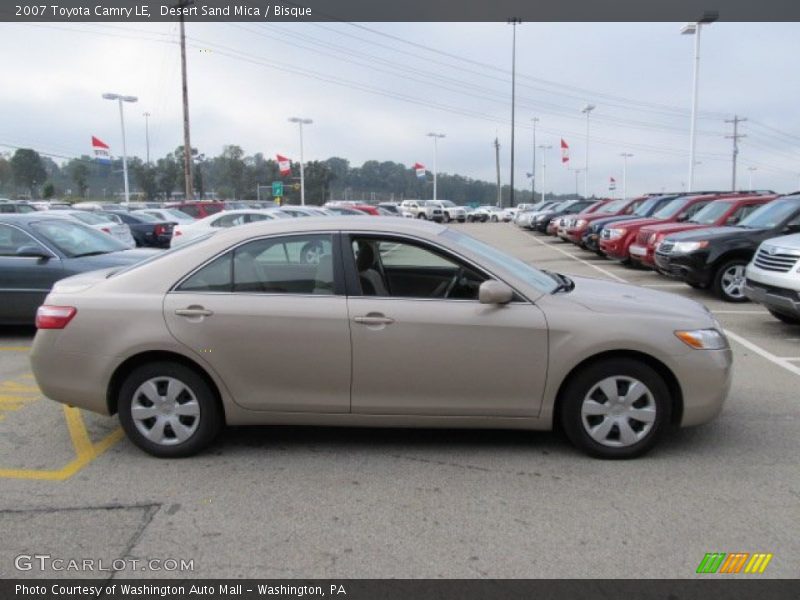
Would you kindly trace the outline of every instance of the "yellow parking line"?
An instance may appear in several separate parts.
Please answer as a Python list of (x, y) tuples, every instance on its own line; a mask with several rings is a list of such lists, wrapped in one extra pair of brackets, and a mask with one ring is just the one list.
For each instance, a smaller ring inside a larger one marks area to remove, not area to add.
[(30, 346), (0, 346), (0, 351), (19, 352), (26, 352), (30, 351)]
[(72, 444), (75, 451), (75, 458), (62, 468), (55, 470), (16, 469), (0, 469), (0, 478), (61, 481), (68, 479), (101, 455), (123, 437), (123, 432), (121, 428), (116, 429), (95, 444), (91, 442), (79, 409), (64, 406), (64, 413)]
[(7, 381), (0, 382), (0, 392), (8, 392), (16, 394), (19, 393), (39, 393), (40, 389), (36, 386), (22, 384), (9, 380)]

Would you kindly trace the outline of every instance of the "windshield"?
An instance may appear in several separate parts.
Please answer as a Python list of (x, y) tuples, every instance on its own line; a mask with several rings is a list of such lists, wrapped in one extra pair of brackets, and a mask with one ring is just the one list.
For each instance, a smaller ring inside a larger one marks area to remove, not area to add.
[(471, 252), (479, 255), (487, 262), (490, 269), (494, 266), (510, 271), (515, 276), (544, 293), (551, 293), (556, 289), (557, 285), (553, 278), (518, 259), (472, 237), (452, 229), (447, 229), (440, 235), (450, 241), (455, 243)]
[(597, 212), (600, 213), (614, 213), (620, 210), (626, 206), (627, 200), (616, 200), (609, 203), (599, 208)]
[(739, 223), (740, 227), (750, 228), (754, 229), (761, 228), (774, 228), (786, 219), (792, 216), (800, 207), (799, 197), (795, 196), (789, 198), (773, 201), (757, 209)]
[(109, 253), (129, 249), (127, 245), (104, 233), (95, 230), (82, 224), (63, 219), (34, 222), (31, 227), (45, 240), (51, 244), (69, 258)]
[(697, 224), (712, 225), (719, 221), (723, 216), (731, 207), (731, 203), (727, 202), (712, 202), (696, 213), (688, 222)]
[(217, 232), (210, 232), (194, 238), (189, 241), (184, 243), (179, 246), (158, 252), (143, 260), (120, 268), (109, 273), (107, 277), (112, 277), (137, 269), (142, 266), (184, 250), (212, 237)]
[(660, 196), (654, 197), (648, 199), (643, 202), (634, 210), (632, 214), (636, 216), (649, 216), (656, 207), (660, 205), (664, 201), (664, 197)]
[(668, 219), (673, 217), (679, 213), (686, 205), (691, 198), (683, 197), (681, 198), (676, 198), (668, 202), (653, 214), (653, 217), (657, 219)]
[(159, 222), (162, 220), (150, 214), (142, 212), (135, 212), (137, 213), (130, 215), (144, 222)]
[(98, 224), (106, 225), (114, 222), (107, 217), (106, 217), (89, 212), (76, 212), (70, 213), (70, 217), (71, 216), (87, 224), (92, 225), (100, 225)]

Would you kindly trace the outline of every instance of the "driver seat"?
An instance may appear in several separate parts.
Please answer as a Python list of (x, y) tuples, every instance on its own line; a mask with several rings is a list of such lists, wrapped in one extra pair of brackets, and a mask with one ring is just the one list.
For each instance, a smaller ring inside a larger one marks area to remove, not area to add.
[(373, 245), (367, 242), (359, 241), (356, 264), (359, 276), (359, 280), (363, 294), (370, 296), (388, 296), (388, 290), (382, 276), (375, 267), (375, 253)]

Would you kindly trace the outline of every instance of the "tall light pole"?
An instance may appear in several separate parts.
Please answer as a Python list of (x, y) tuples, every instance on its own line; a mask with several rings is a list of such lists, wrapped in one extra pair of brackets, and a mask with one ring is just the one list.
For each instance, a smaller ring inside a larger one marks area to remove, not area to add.
[[(184, 181), (185, 187), (184, 196), (187, 201), (192, 199), (194, 195), (193, 191), (192, 168), (192, 150), (190, 138), (190, 127), (188, 93), (188, 83), (185, 34), (184, 17), (182, 10), (179, 17), (180, 35), (181, 63), (182, 107), (183, 111), (184, 153)], [(179, 8), (185, 8), (195, 3), (195, 0), (180, 0), (176, 7)]]
[(635, 156), (631, 153), (624, 152), (619, 155), (623, 158), (623, 175), (622, 198), (627, 200), (627, 164), (628, 158)]
[(585, 176), (584, 185), (584, 197), (588, 199), (589, 195), (588, 191), (589, 187), (589, 141), (590, 113), (597, 107), (592, 104), (588, 104), (582, 109), (582, 113), (586, 114), (586, 136), (585, 159), (585, 163), (584, 167), (585, 171), (584, 178)]
[(532, 189), (531, 203), (535, 203), (535, 188), (536, 166), (536, 125), (540, 119), (537, 116), (531, 119), (533, 127), (532, 155), (531, 187)]
[(515, 199), (514, 180), (515, 158), (515, 74), (516, 52), (516, 26), (521, 23), (521, 19), (517, 18), (509, 18), (508, 23), (512, 25), (512, 91), (511, 114), (511, 139), (510, 143), (511, 147), (510, 166), (510, 185), (509, 206), (513, 208)]
[(433, 201), (437, 200), (437, 179), (438, 171), (437, 167), (438, 153), (438, 139), (445, 138), (446, 136), (445, 134), (433, 132), (429, 132), (426, 137), (432, 137), (434, 141), (434, 150), (433, 173)]
[(758, 168), (754, 166), (750, 166), (748, 167), (749, 175), (749, 185), (748, 189), (752, 191), (754, 189), (753, 184), (753, 174), (757, 169)]
[(313, 119), (295, 117), (291, 117), (288, 122), (297, 123), (299, 128), (300, 150), (300, 174), (301, 196), (301, 205), (305, 205), (304, 171), (304, 159), (303, 136), (303, 125), (313, 124)]
[(149, 130), (149, 118), (152, 114), (148, 112), (144, 112), (143, 115), (145, 119), (146, 146), (146, 164), (149, 165), (150, 163), (150, 153)]
[(126, 139), (125, 132), (124, 119), (123, 102), (136, 103), (138, 98), (134, 96), (129, 96), (113, 93), (103, 93), (102, 98), (109, 100), (114, 100), (118, 101), (122, 136), (123, 156), (124, 195), (124, 199), (125, 203), (129, 203), (129, 186), (127, 164)]
[(692, 104), (691, 108), (689, 162), (688, 191), (694, 190), (694, 175), (695, 159), (696, 137), (696, 124), (698, 101), (698, 89), (700, 56), (699, 52), (700, 48), (700, 41), (702, 25), (712, 23), (718, 19), (718, 13), (714, 11), (709, 11), (704, 13), (703, 17), (696, 22), (692, 23), (688, 23), (682, 27), (681, 34), (688, 35), (695, 35), (693, 69)]
[(579, 174), (584, 170), (580, 168), (575, 168), (577, 169), (571, 169), (575, 174), (575, 193), (577, 198), (579, 198), (580, 197), (579, 192)]
[(542, 181), (541, 190), (542, 202), (545, 202), (546, 192), (546, 151), (552, 148), (552, 145), (541, 145), (537, 146), (542, 150)]

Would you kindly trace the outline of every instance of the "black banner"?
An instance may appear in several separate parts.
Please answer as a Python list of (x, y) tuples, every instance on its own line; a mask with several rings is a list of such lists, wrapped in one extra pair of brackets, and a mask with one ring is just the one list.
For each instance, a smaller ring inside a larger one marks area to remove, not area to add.
[(800, 21), (800, 3), (796, 0), (633, 0), (405, 0), (393, 2), (389, 0), (301, 0), (273, 3), (267, 0), (4, 0), (0, 6), (0, 21), (21, 22), (151, 22), (172, 20), (182, 16), (188, 21), (298, 21), (425, 22), (497, 22), (515, 18), (531, 22), (615, 22), (698, 21), (709, 15), (717, 15), (720, 21)]
[(249, 600), (268, 598), (274, 600), (333, 598), (352, 600), (507, 600), (706, 600), (710, 599), (739, 600), (795, 600), (800, 590), (797, 580), (773, 580), (754, 578), (712, 576), (714, 579), (683, 580), (277, 580), (0, 580), (0, 597), (4, 600), (86, 600), (93, 597), (108, 600), (213, 599), (226, 598)]

